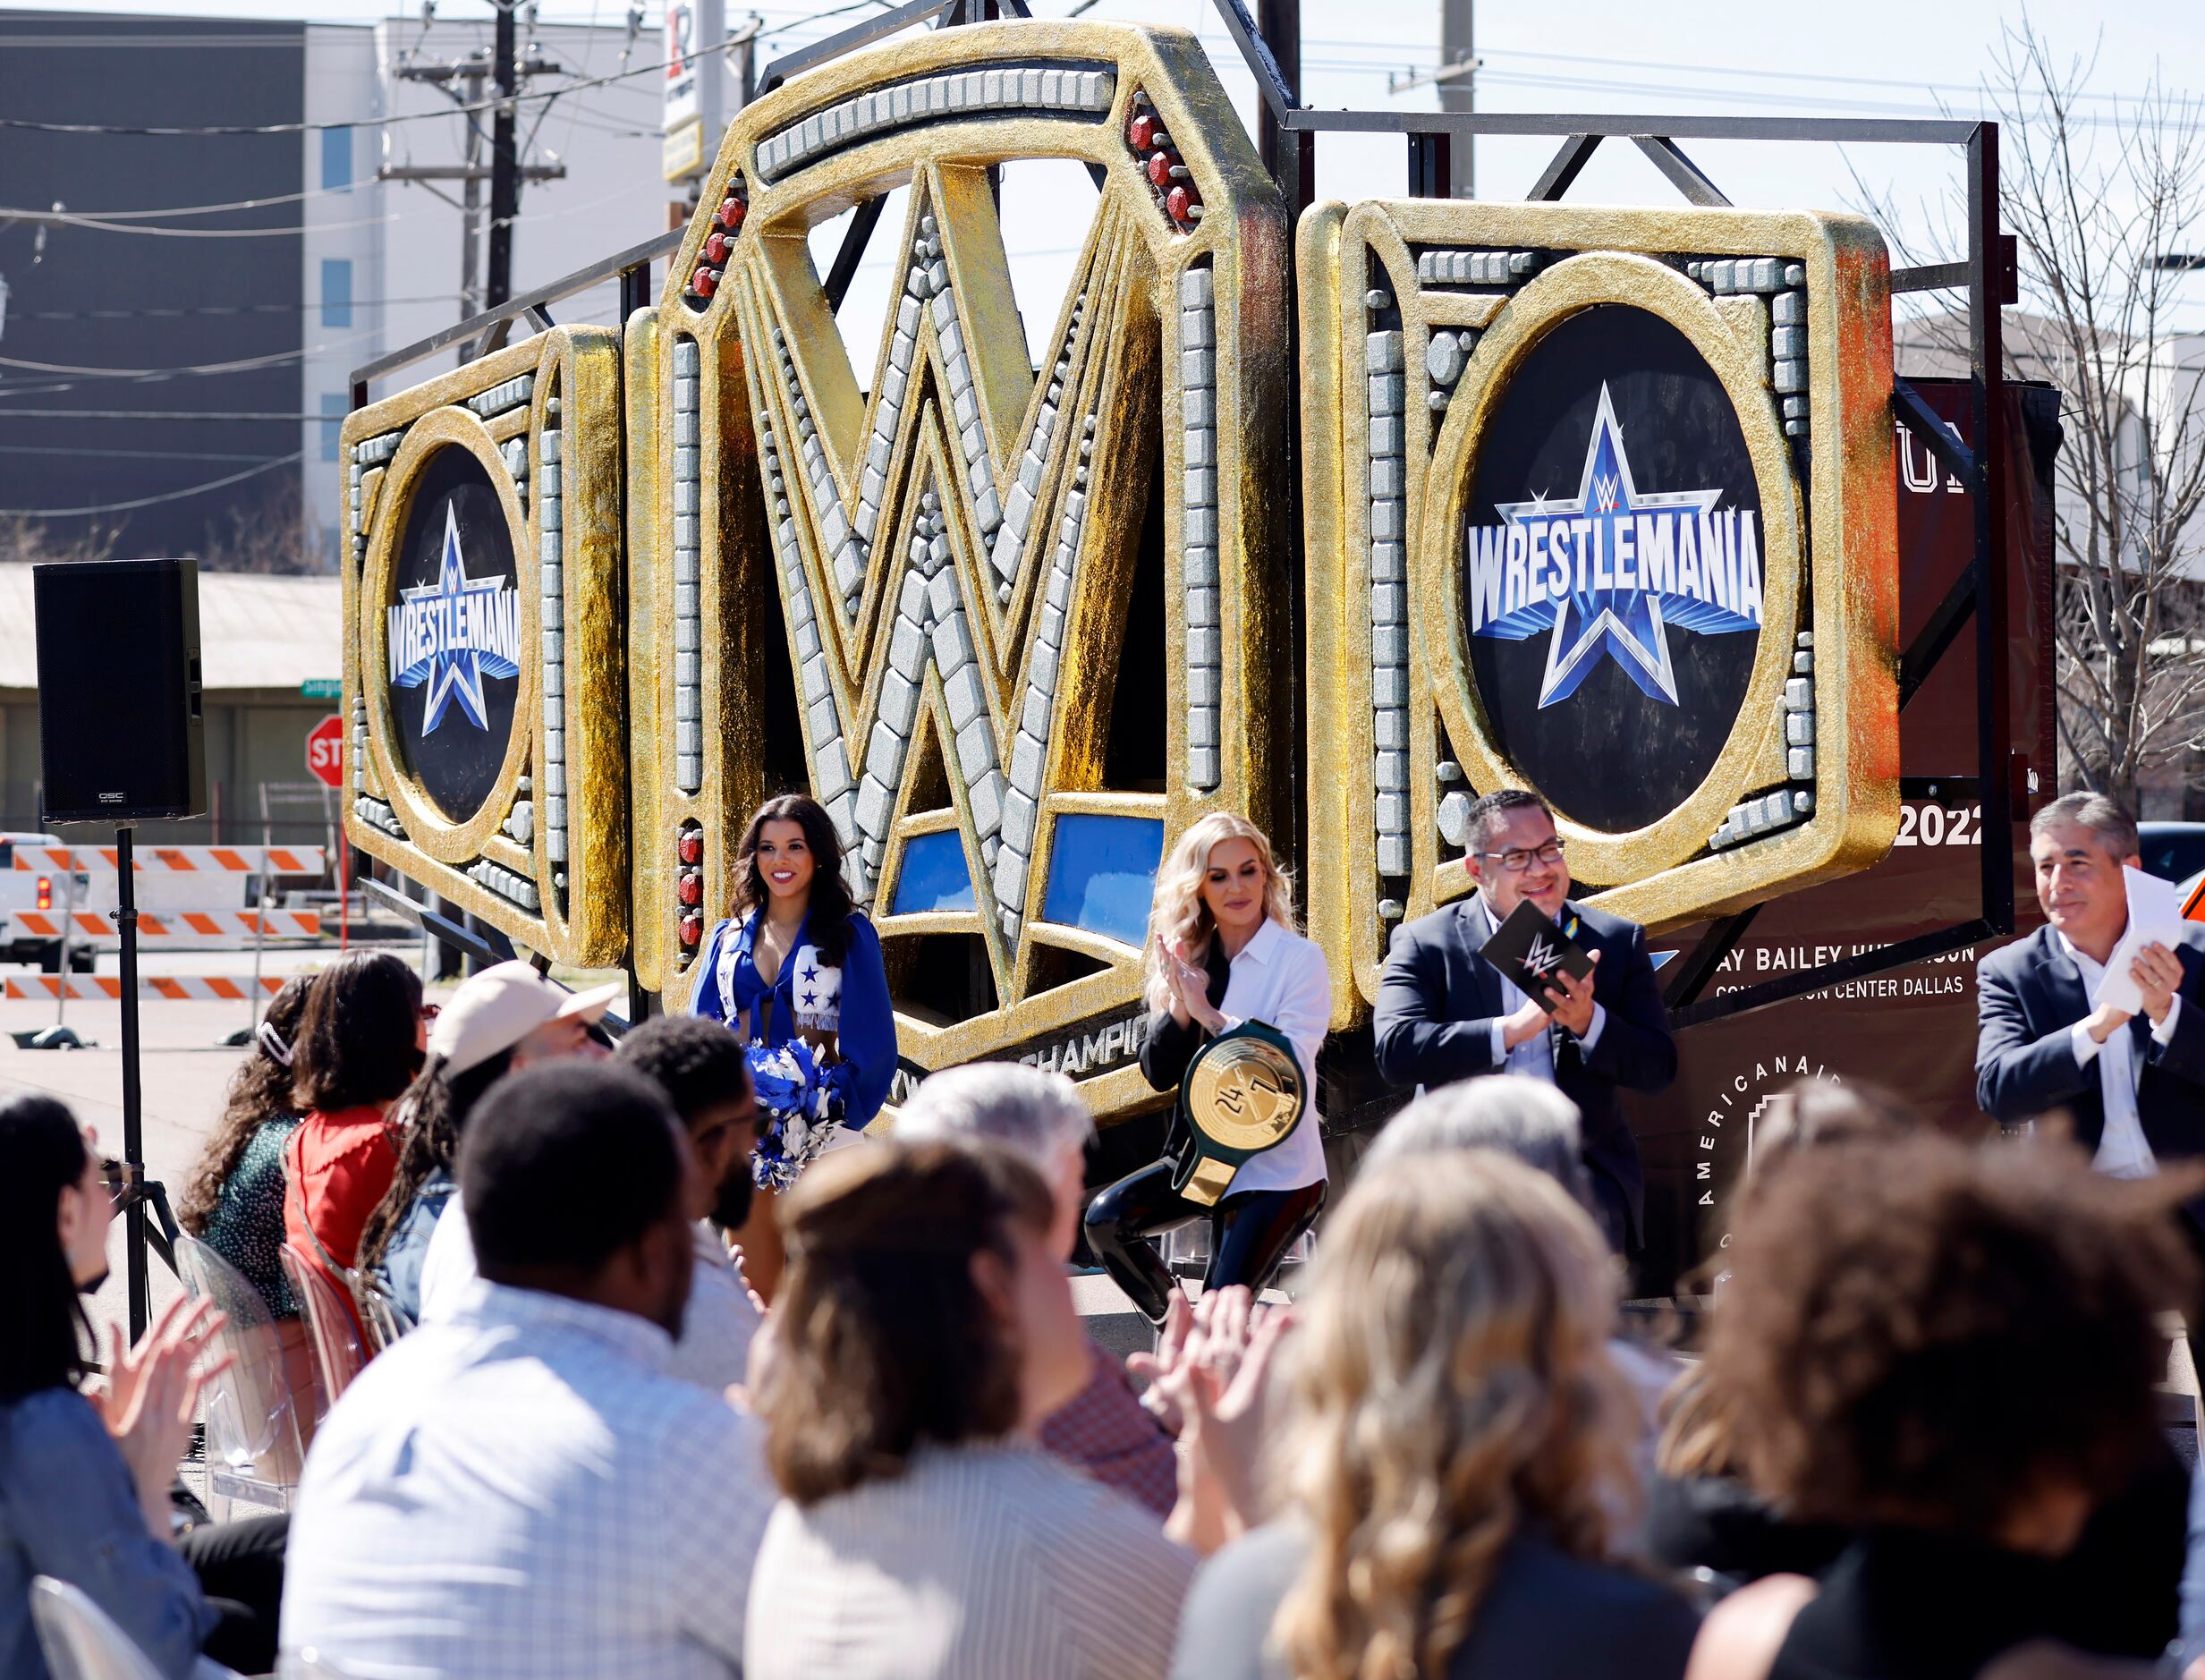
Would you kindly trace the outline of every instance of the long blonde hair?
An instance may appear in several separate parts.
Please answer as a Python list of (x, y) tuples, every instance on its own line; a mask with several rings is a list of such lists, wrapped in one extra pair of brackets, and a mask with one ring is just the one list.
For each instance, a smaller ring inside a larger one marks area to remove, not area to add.
[(1182, 836), (1158, 871), (1144, 956), (1146, 1005), (1152, 1010), (1168, 1009), (1171, 1000), (1166, 965), (1157, 946), (1159, 936), (1166, 946), (1182, 942), (1198, 965), (1215, 930), (1214, 920), (1200, 896), (1211, 852), (1217, 844), (1230, 839), (1245, 839), (1253, 845), (1266, 875), (1265, 917), (1291, 931), (1298, 931), (1293, 913), (1291, 877), (1278, 864), (1268, 836), (1246, 818), (1229, 812), (1215, 812), (1194, 822)]
[(1605, 1554), (1612, 1512), (1630, 1508), (1632, 1404), (1606, 1352), (1616, 1297), (1604, 1243), (1588, 1215), (1547, 1175), (1494, 1151), (1471, 1150), (1404, 1158), (1369, 1173), (1356, 1184), (1319, 1250), (1293, 1363), (1298, 1414), (1281, 1464), (1293, 1466), (1293, 1495), (1314, 1537), (1306, 1565), (1280, 1607), (1273, 1630), (1297, 1680), (1396, 1680), (1443, 1675), (1492, 1581), (1505, 1543), (1531, 1521), (1565, 1553), (1588, 1559)]

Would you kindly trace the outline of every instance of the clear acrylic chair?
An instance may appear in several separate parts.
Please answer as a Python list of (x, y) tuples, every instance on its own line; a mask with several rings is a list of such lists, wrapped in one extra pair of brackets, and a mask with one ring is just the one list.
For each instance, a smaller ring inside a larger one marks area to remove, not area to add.
[(276, 1321), (254, 1285), (205, 1243), (182, 1235), (174, 1243), (177, 1268), (190, 1294), (209, 1299), (227, 1318), (210, 1346), (210, 1353), (232, 1354), (232, 1364), (204, 1394), (204, 1411), (209, 1511), (218, 1520), (226, 1520), (237, 1501), (287, 1511), (299, 1481), (304, 1458), (295, 1397), (292, 1392)]
[[(30, 1608), (39, 1646), (52, 1680), (165, 1680), (163, 1674), (134, 1642), (88, 1595), (72, 1583), (40, 1575), (31, 1582)], [(192, 1680), (237, 1680), (232, 1671), (202, 1657), (192, 1669)]]
[(368, 1358), (382, 1353), (416, 1326), (374, 1276), (360, 1269), (346, 1274), (366, 1336)]
[(284, 1277), (308, 1323), (316, 1369), (320, 1379), (324, 1409), (334, 1404), (364, 1364), (360, 1338), (351, 1307), (315, 1264), (287, 1243), (278, 1253)]

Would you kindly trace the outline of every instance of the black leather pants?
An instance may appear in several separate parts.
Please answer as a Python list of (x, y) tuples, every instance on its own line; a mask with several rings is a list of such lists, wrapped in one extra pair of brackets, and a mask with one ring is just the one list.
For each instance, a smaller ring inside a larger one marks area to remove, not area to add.
[(1326, 1201), (1326, 1183), (1285, 1191), (1259, 1190), (1227, 1195), (1212, 1208), (1189, 1201), (1171, 1190), (1174, 1163), (1166, 1158), (1137, 1171), (1100, 1192), (1086, 1209), (1085, 1227), (1089, 1243), (1109, 1274), (1147, 1318), (1160, 1325), (1177, 1284), (1148, 1237), (1202, 1218), (1211, 1222), (1210, 1255), (1204, 1278), (1205, 1290), (1243, 1285), (1259, 1292), (1270, 1282), (1290, 1246), (1309, 1228)]

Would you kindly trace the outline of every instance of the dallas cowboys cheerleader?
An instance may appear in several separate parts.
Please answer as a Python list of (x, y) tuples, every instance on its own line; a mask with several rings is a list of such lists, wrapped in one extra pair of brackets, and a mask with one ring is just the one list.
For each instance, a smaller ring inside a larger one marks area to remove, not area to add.
[(771, 1204), (842, 1127), (860, 1130), (879, 1114), (897, 1064), (895, 1031), (878, 937), (866, 917), (855, 909), (842, 871), (843, 848), (827, 810), (805, 794), (771, 799), (753, 815), (738, 852), (732, 914), (711, 929), (701, 955), (690, 1013), (723, 1022), (743, 1037), (760, 1110), (768, 1122), (753, 1158), (753, 1179), (760, 1193), (740, 1235), (749, 1280), (769, 1300), (781, 1269), (781, 1251)]

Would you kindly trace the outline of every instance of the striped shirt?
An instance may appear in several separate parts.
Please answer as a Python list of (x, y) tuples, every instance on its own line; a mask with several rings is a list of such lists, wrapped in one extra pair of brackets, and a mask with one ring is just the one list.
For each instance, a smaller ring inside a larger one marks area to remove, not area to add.
[(743, 1668), (748, 1680), (1156, 1680), (1166, 1672), (1194, 1557), (1163, 1536), (1149, 1514), (1025, 1443), (993, 1442), (921, 1449), (903, 1473), (802, 1507), (784, 1499), (770, 1519), (751, 1581)]

